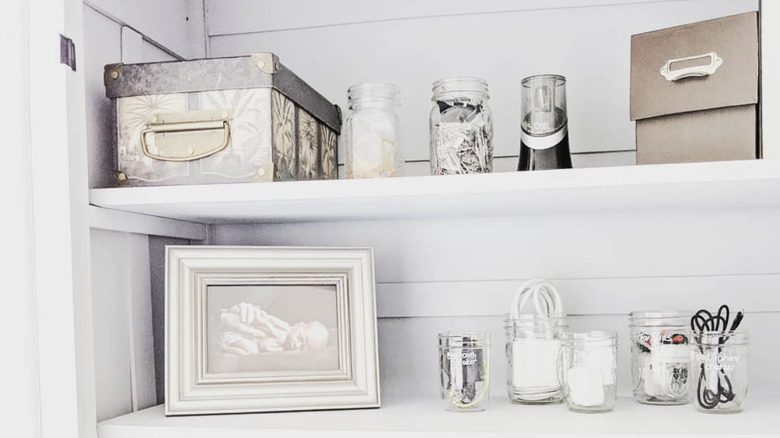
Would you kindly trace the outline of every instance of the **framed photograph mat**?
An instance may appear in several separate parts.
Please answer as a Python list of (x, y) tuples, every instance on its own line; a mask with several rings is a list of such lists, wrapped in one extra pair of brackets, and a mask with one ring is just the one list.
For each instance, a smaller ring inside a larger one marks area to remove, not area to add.
[(182, 415), (360, 408), (374, 408), (380, 406), (373, 255), (371, 248), (241, 247), (213, 246), (169, 246), (166, 250), (166, 287), (165, 358), (166, 416)]

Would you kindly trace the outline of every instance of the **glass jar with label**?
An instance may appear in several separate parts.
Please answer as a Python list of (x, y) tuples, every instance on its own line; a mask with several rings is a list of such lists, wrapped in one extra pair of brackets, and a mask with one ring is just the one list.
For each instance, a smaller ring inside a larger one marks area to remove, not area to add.
[(747, 364), (748, 335), (745, 330), (735, 331), (708, 331), (692, 334), (693, 356), (690, 390), (693, 395), (693, 403), (698, 411), (712, 413), (731, 413), (741, 411), (748, 391)]
[(482, 411), (486, 409), (489, 401), (489, 358), (490, 334), (485, 332), (463, 332), (457, 333), (449, 332), (438, 335), (440, 369), (441, 397), (444, 401), (446, 410), (455, 412)]
[(488, 104), (488, 86), (485, 80), (477, 78), (452, 78), (437, 80), (433, 85), (433, 105), (430, 116), (430, 161), (432, 175), (439, 175), (479, 173), (492, 173), (493, 159), (493, 119), (492, 112)]
[(348, 90), (349, 114), (345, 123), (346, 178), (373, 178), (399, 176), (402, 171), (402, 159), (399, 148), (399, 116), (401, 101), (400, 90), (394, 84), (369, 83), (352, 86)]
[(683, 311), (643, 311), (630, 313), (630, 328), (631, 369), (634, 398), (641, 403), (663, 405), (687, 404), (690, 381), (690, 320), (693, 312)]
[(560, 403), (563, 399), (563, 393), (557, 373), (557, 363), (561, 345), (561, 335), (567, 328), (565, 316), (553, 317), (531, 314), (520, 314), (518, 315), (508, 315), (505, 320), (507, 371), (507, 391), (511, 402), (526, 404), (541, 404)]
[(561, 354), (559, 358), (559, 374), (563, 387), (566, 400), (570, 410), (578, 412), (606, 412), (612, 410), (616, 404), (617, 396), (616, 372), (617, 368), (617, 334), (613, 332), (594, 331), (585, 333), (564, 333), (561, 338), (562, 342)]

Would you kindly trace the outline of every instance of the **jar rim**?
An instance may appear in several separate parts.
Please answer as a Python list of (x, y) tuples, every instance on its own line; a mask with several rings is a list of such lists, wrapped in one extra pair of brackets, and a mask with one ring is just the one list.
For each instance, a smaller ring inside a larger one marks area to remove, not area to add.
[[(707, 330), (694, 332), (693, 334), (691, 343), (695, 345), (703, 345), (705, 346), (718, 345), (722, 344), (726, 346), (731, 345), (742, 345), (747, 343), (749, 339), (749, 335), (747, 329), (738, 329), (733, 331), (725, 330)], [(721, 343), (720, 339), (724, 337), (728, 338), (725, 343)]]
[(490, 346), (490, 333), (485, 331), (448, 331), (450, 332), (439, 333), (438, 336), (439, 348), (460, 347), (486, 347)]
[(689, 318), (694, 315), (695, 312), (687, 310), (683, 310), (661, 309), (663, 310), (637, 311), (633, 311), (629, 313), (629, 317), (637, 319), (650, 318), (682, 317), (687, 317)]
[(530, 88), (530, 83), (537, 80), (548, 79), (554, 81), (553, 86), (566, 85), (566, 77), (562, 75), (556, 74), (539, 74), (526, 77), (521, 80), (521, 86), (523, 87)]
[(688, 327), (690, 323), (690, 318), (694, 315), (694, 311), (682, 310), (653, 310), (651, 311), (633, 311), (629, 313), (629, 326), (634, 327), (648, 327), (665, 326)]
[(401, 94), (400, 89), (397, 85), (388, 83), (362, 83), (350, 86), (347, 91), (347, 98), (350, 106), (357, 102), (364, 102), (372, 100), (379, 101), (386, 101), (397, 105), (401, 105)]
[(454, 77), (450, 78), (443, 78), (432, 83), (432, 92), (434, 96), (445, 94), (458, 93), (476, 93), (483, 94), (489, 99), (488, 88), (488, 84), (486, 80), (478, 77)]
[(587, 332), (566, 332), (561, 335), (561, 342), (568, 344), (585, 344), (608, 345), (616, 345), (618, 336), (616, 331), (591, 331)]
[(505, 322), (518, 321), (524, 322), (537, 321), (564, 321), (567, 319), (567, 315), (565, 314), (549, 316), (541, 315), (533, 313), (519, 313), (517, 314), (507, 313), (504, 320)]

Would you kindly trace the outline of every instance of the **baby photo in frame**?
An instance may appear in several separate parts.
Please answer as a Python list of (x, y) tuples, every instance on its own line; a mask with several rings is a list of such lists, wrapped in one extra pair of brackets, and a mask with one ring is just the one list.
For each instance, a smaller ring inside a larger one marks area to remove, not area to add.
[(376, 333), (375, 291), (372, 250), (367, 248), (168, 246), (166, 252), (166, 416), (181, 415), (380, 407)]

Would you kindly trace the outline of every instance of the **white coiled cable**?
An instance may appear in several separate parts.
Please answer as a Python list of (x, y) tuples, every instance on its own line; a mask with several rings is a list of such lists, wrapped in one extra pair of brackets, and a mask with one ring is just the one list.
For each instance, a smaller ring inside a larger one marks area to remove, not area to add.
[(532, 279), (524, 284), (518, 291), (513, 300), (509, 313), (514, 318), (518, 317), (528, 302), (532, 300), (535, 312), (535, 315), (543, 318), (560, 317), (564, 316), (560, 296), (557, 290), (552, 284), (545, 280), (539, 279)]

